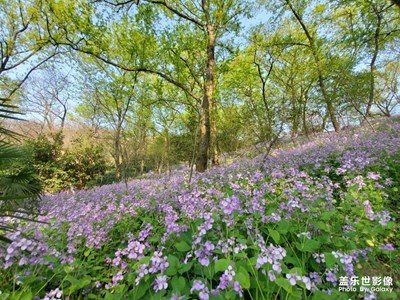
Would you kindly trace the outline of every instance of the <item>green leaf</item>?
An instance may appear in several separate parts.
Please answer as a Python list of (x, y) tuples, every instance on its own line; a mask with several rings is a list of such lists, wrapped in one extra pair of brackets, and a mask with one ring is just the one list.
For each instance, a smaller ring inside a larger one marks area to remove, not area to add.
[(182, 274), (189, 271), (192, 267), (193, 265), (193, 261), (186, 264), (180, 266), (182, 267), (178, 268), (178, 272), (181, 274)]
[(33, 299), (33, 295), (31, 291), (27, 291), (29, 292), (25, 292), (24, 295), (23, 293), (19, 299), (22, 300), (29, 300)]
[(290, 269), (289, 274), (297, 274), (298, 276), (302, 276), (303, 274), (302, 268), (298, 267), (293, 267), (295, 268)]
[(209, 297), (210, 295), (210, 300), (223, 300), (227, 298), (224, 298), (224, 297), (220, 295), (216, 295), (210, 294)]
[(185, 288), (186, 282), (185, 278), (180, 276), (181, 277), (175, 276), (174, 276), (171, 281), (171, 285), (174, 291), (178, 292), (179, 293)]
[(280, 222), (279, 223), (279, 224), (277, 228), (277, 231), (280, 233), (285, 235), (289, 230), (290, 226), (291, 226), (289, 221), (285, 220), (284, 220)]
[(225, 271), (228, 267), (230, 265), (230, 261), (227, 259), (218, 259), (220, 260), (216, 261), (215, 266), (215, 272)]
[(176, 256), (170, 255), (169, 255), (167, 260), (169, 264), (168, 268), (166, 269), (165, 274), (168, 276), (174, 276), (178, 271), (179, 266), (180, 264), (179, 260)]
[(79, 285), (79, 281), (70, 275), (67, 275), (64, 280), (67, 281), (69, 281), (70, 282), (72, 286), (71, 288), (73, 287), (77, 287)]
[(280, 277), (278, 278), (276, 278), (275, 282), (276, 284), (284, 289), (290, 294), (292, 293), (292, 287), (287, 279)]
[(89, 276), (84, 276), (83, 278), (79, 279), (79, 288), (83, 288), (87, 286), (91, 283), (91, 277)]
[(211, 280), (213, 279), (214, 275), (214, 269), (212, 264), (210, 264), (210, 266), (206, 268), (203, 267), (203, 272), (206, 277)]
[(141, 258), (139, 262), (141, 264), (148, 264), (150, 261), (150, 257), (148, 256), (144, 256), (146, 257)]
[(257, 263), (257, 261), (258, 257), (256, 256), (249, 258), (249, 263), (251, 266), (255, 266)]
[(269, 233), (273, 239), (276, 244), (278, 244), (280, 240), (280, 235), (278, 231), (272, 229), (268, 229)]
[(315, 291), (313, 294), (312, 300), (318, 300), (322, 299), (331, 300), (338, 300), (342, 299), (345, 300), (349, 299), (349, 298), (346, 293), (341, 292), (340, 294), (334, 294), (330, 295), (326, 293), (319, 291)]
[(175, 248), (180, 252), (187, 252), (191, 250), (191, 246), (184, 241), (181, 241), (175, 244)]
[(336, 262), (336, 259), (332, 253), (327, 252), (325, 253), (324, 254), (325, 260), (327, 268), (329, 268), (333, 267)]
[(176, 267), (180, 265), (180, 261), (179, 260), (176, 256), (172, 255), (168, 255), (168, 259), (167, 260), (170, 266), (172, 266)]
[(318, 221), (316, 222), (315, 222), (314, 226), (317, 228), (327, 231), (327, 224), (324, 222)]
[(302, 244), (298, 242), (296, 244), (296, 248), (303, 252), (314, 252), (319, 249), (320, 245), (320, 244), (318, 241), (314, 240), (305, 239), (307, 240)]
[(327, 212), (323, 212), (320, 217), (323, 220), (330, 220), (332, 217), (333, 216), (335, 215), (335, 211), (325, 211)]
[(148, 284), (143, 281), (141, 281), (137, 287), (133, 290), (132, 290), (130, 294), (131, 294), (132, 299), (139, 299), (145, 295), (148, 289)]
[(237, 280), (242, 288), (247, 289), (251, 288), (250, 287), (250, 277), (247, 271), (242, 267), (241, 267), (235, 275), (235, 280)]
[(170, 276), (172, 276), (176, 275), (178, 271), (176, 267), (174, 266), (168, 266), (168, 267), (165, 271), (165, 275)]

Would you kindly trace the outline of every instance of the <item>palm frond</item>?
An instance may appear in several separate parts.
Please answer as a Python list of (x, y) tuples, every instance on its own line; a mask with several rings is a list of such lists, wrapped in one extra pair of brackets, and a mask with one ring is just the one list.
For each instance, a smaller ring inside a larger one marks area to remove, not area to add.
[(11, 242), (13, 241), (8, 238), (4, 236), (3, 237), (0, 233), (0, 241), (7, 243), (13, 243)]
[[(14, 105), (7, 103), (10, 100), (0, 100), (0, 118), (7, 119), (23, 121), (24, 120), (14, 115), (23, 115), (23, 113), (18, 111), (18, 107)], [(0, 127), (0, 134), (2, 134), (6, 136), (16, 138), (14, 137), (19, 136), (21, 135), (13, 131), (7, 129), (1, 126)]]
[(11, 160), (23, 158), (27, 156), (27, 153), (23, 151), (22, 151), (17, 147), (9, 143), (4, 142), (0, 142), (0, 164), (5, 161), (7, 160)]
[[(27, 200), (34, 201), (38, 198), (41, 192), (41, 187), (39, 183), (36, 179), (32, 171), (25, 165), (20, 163), (30, 155), (13, 144), (0, 139), (0, 231), (0, 242), (12, 243), (12, 241), (5, 235), (15, 230), (15, 228), (1, 217), (9, 217), (22, 220), (40, 222), (33, 219), (34, 212), (31, 210), (32, 205), (26, 203)], [(18, 107), (7, 102), (9, 101), (0, 99), (0, 118), (6, 119), (21, 120), (18, 116), (23, 114), (17, 111)], [(0, 125), (0, 134), (14, 138), (20, 135)]]

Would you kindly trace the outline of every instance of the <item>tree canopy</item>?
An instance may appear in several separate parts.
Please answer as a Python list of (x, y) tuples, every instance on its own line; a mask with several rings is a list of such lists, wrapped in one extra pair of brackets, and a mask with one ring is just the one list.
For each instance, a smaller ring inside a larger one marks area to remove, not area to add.
[[(14, 1), (1, 1), (1, 41), (0, 92), (5, 115), (17, 104), (25, 108), (39, 123), (50, 115), (61, 121), (51, 128), (43, 123), (38, 127), (56, 131), (67, 126), (82, 126), (96, 144), (106, 142), (117, 179), (151, 170), (169, 170), (173, 164), (195, 165), (198, 172), (220, 163), (221, 154), (251, 146), (270, 147), (282, 136), (309, 135), (316, 131), (332, 130), (339, 131), (345, 126), (368, 122), (370, 118), (379, 115), (389, 116), (397, 113), (399, 102), (399, 9), (393, 1), (375, 0), (306, 1), (301, 0), (251, 1), (226, 0), (170, 1), (161, 0), (127, 1), (110, 0), (98, 1)], [(67, 103), (54, 95), (57, 89), (70, 89)], [(48, 111), (37, 109), (40, 99), (50, 105)], [(33, 88), (45, 82), (46, 87), (53, 87), (53, 93), (44, 94), (45, 88)], [(71, 65), (72, 72), (55, 74), (62, 69)], [(33, 72), (40, 74), (33, 80), (29, 79)]]

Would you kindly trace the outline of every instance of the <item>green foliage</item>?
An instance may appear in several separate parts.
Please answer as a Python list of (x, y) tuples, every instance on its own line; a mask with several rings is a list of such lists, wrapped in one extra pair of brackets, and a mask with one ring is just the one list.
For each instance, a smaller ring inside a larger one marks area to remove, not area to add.
[[(31, 166), (24, 164), (23, 160), (27, 157), (27, 153), (18, 147), (1, 139), (0, 144), (0, 233), (0, 242), (11, 242), (11, 240), (5, 237), (6, 233), (14, 231), (15, 227), (12, 223), (4, 222), (4, 217), (17, 218), (32, 220), (30, 216), (36, 212), (36, 202), (42, 190), (41, 186), (33, 173)], [(16, 107), (10, 105), (4, 101), (0, 101), (0, 111), (5, 114), (0, 116), (1, 119), (13, 119), (15, 114), (19, 114), (14, 110)], [(5, 135), (11, 138), (15, 137), (15, 133), (2, 127), (0, 122), (0, 133)]]
[(107, 167), (103, 148), (99, 145), (91, 145), (80, 140), (76, 140), (70, 148), (66, 149), (62, 149), (62, 133), (58, 133), (50, 136), (41, 135), (34, 139), (27, 141), (25, 146), (31, 153), (31, 157), (26, 161), (33, 166), (38, 177), (45, 187), (46, 191), (53, 192), (72, 189), (82, 189), (94, 186), (105, 172)]
[(32, 208), (33, 204), (23, 203), (28, 200), (33, 202), (42, 189), (32, 170), (28, 165), (24, 164), (24, 160), (28, 157), (28, 153), (19, 147), (5, 143), (0, 143), (0, 210), (4, 212), (8, 209), (13, 210), (17, 210), (20, 208)]
[(85, 145), (78, 141), (62, 155), (62, 168), (67, 174), (72, 186), (78, 189), (82, 189), (92, 187), (96, 184), (106, 171), (107, 166), (104, 154), (104, 149), (99, 145)]
[[(387, 220), (387, 224), (378, 219), (371, 218), (364, 206), (367, 200), (376, 214), (382, 212), (394, 200), (384, 194), (398, 187), (398, 154), (387, 155), (383, 153), (381, 159), (385, 164), (378, 164), (359, 173), (348, 172), (342, 176), (334, 176), (335, 172), (327, 173), (326, 169), (304, 163), (301, 174), (274, 179), (270, 174), (263, 174), (256, 183), (247, 176), (214, 183), (220, 191), (219, 200), (237, 196), (243, 208), (251, 206), (252, 197), (258, 197), (267, 213), (276, 212), (293, 197), (308, 197), (313, 194), (322, 196), (318, 192), (321, 188), (321, 178), (328, 177), (331, 184), (347, 183), (339, 187), (341, 200), (330, 203), (322, 197), (313, 199), (309, 206), (291, 210), (290, 217), (267, 222), (258, 211), (252, 212), (245, 210), (228, 214), (213, 212), (207, 217), (189, 218), (184, 213), (172, 223), (175, 227), (186, 228), (180, 232), (168, 232), (164, 222), (172, 217), (168, 214), (179, 210), (173, 203), (158, 205), (153, 198), (147, 206), (157, 208), (136, 207), (134, 213), (115, 214), (92, 225), (96, 228), (104, 228), (113, 224), (107, 236), (107, 242), (99, 248), (88, 247), (85, 239), (80, 236), (73, 237), (74, 261), (67, 264), (54, 254), (46, 257), (52, 266), (42, 265), (30, 275), (19, 276), (23, 284), (13, 290), (12, 283), (1, 286), (6, 292), (4, 297), (28, 297), (33, 294), (43, 296), (45, 291), (57, 289), (63, 290), (63, 297), (94, 299), (123, 299), (127, 297), (134, 299), (170, 299), (173, 294), (184, 297), (197, 296), (199, 291), (190, 291), (198, 279), (210, 290), (220, 284), (222, 276), (229, 270), (234, 271), (233, 279), (239, 283), (242, 293), (241, 297), (231, 284), (219, 291), (218, 295), (210, 295), (210, 299), (347, 299), (354, 296), (359, 297), (364, 293), (339, 291), (328, 279), (328, 275), (333, 269), (336, 277), (348, 275), (348, 267), (353, 268), (355, 276), (390, 276), (396, 280), (400, 263), (396, 257), (398, 250), (390, 251), (380, 248), (386, 244), (395, 244), (399, 239), (397, 226), (393, 220)], [(42, 228), (41, 233), (46, 235), (57, 253), (65, 253), (72, 241), (67, 232), (76, 225), (65, 221), (60, 229), (52, 226)], [(160, 272), (149, 272), (150, 266), (156, 267), (160, 258), (168, 263), (161, 273), (168, 278), (168, 288), (157, 292), (154, 287)], [(334, 153), (319, 163), (337, 172), (343, 153)], [(198, 254), (205, 243), (215, 246), (206, 263), (200, 261)], [(305, 283), (312, 274), (320, 276), (317, 290)], [(385, 180), (389, 176), (395, 181), (393, 185), (384, 190), (379, 185), (379, 180)], [(197, 188), (206, 190), (215, 186), (207, 180), (197, 182)], [(115, 205), (119, 206), (126, 194), (115, 194)], [(381, 295), (391, 300), (397, 297), (393, 291)], [(12, 278), (14, 270), (8, 270), (3, 273), (4, 278)], [(288, 278), (293, 275), (296, 279), (293, 285)], [(267, 255), (265, 251), (270, 247), (275, 250)], [(382, 177), (375, 180), (371, 172)], [(212, 221), (207, 229), (205, 225), (211, 217)], [(345, 256), (351, 257), (351, 263), (346, 262)], [(266, 262), (274, 257), (274, 264)], [(282, 253), (281, 258), (277, 259), (277, 253)], [(142, 200), (139, 195), (135, 195), (138, 201)], [(148, 272), (141, 273), (143, 266)], [(274, 278), (269, 277), (272, 271)], [(269, 185), (274, 188), (265, 189)], [(325, 292), (329, 289), (331, 294)]]

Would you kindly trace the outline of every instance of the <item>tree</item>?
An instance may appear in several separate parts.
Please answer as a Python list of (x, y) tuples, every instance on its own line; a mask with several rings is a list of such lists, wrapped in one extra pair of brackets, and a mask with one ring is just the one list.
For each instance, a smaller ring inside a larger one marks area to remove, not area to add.
[(48, 68), (35, 74), (28, 80), (22, 96), (24, 108), (24, 111), (33, 119), (40, 120), (40, 134), (47, 132), (63, 131), (66, 124), (67, 115), (72, 96), (72, 84), (68, 73), (63, 73), (54, 67)]
[(115, 167), (115, 176), (118, 181), (123, 178), (123, 173), (126, 162), (124, 159), (122, 146), (123, 132), (127, 122), (128, 117), (132, 112), (133, 103), (137, 98), (137, 94), (135, 88), (136, 78), (135, 74), (116, 68), (98, 61), (91, 61), (91, 68), (87, 65), (84, 75), (86, 78), (83, 88), (85, 92), (82, 105), (88, 110), (87, 107), (91, 108), (96, 115), (92, 117), (99, 117), (103, 123), (103, 129), (112, 129), (112, 155)]
[[(0, 101), (3, 103), (8, 102), (28, 78), (31, 73), (43, 65), (57, 54), (57, 49), (50, 48), (49, 38), (42, 29), (40, 17), (41, 2), (33, 0), (22, 3), (16, 0), (10, 1), (0, 1), (0, 27), (1, 31), (0, 38)], [(19, 72), (19, 76), (15, 76), (16, 72)]]
[[(318, 76), (318, 84), (325, 103), (328, 115), (335, 131), (340, 131), (340, 125), (336, 115), (335, 109), (332, 96), (329, 92), (327, 86), (326, 71), (326, 67), (324, 64), (325, 59), (323, 55), (322, 50), (320, 47), (321, 42), (318, 36), (318, 31), (316, 27), (319, 24), (307, 23), (305, 17), (306, 7), (303, 2), (295, 2), (291, 0), (284, 0), (283, 3), (289, 10), (291, 12), (301, 28), (306, 38), (307, 43), (303, 43), (310, 51), (314, 62), (314, 66)], [(317, 14), (324, 10), (323, 4), (316, 10)]]
[(342, 47), (349, 53), (353, 53), (354, 68), (363, 70), (368, 68), (368, 85), (363, 87), (368, 96), (359, 107), (359, 111), (365, 120), (372, 115), (373, 106), (377, 104), (379, 87), (377, 85), (377, 81), (379, 74), (379, 66), (384, 56), (391, 56), (385, 51), (388, 46), (395, 42), (399, 34), (398, 25), (399, 27), (398, 15), (392, 8), (393, 4), (387, 1), (375, 0), (365, 0), (349, 1), (343, 0), (338, 2), (339, 4), (335, 12), (337, 24), (341, 24), (338, 34), (338, 38), (342, 41)]
[[(33, 171), (30, 167), (22, 162), (27, 158), (28, 154), (18, 147), (5, 140), (1, 140), (0, 143), (0, 228), (0, 241), (5, 242), (11, 242), (6, 236), (6, 234), (15, 230), (11, 223), (6, 222), (4, 217), (19, 218), (33, 221), (31, 216), (35, 214), (35, 203), (37, 199), (42, 191), (42, 187), (35, 177)], [(14, 112), (10, 110), (11, 106), (0, 103), (0, 112), (6, 111), (8, 115), (0, 115), (0, 119), (8, 119), (13, 117)], [(0, 133), (11, 137), (15, 137), (14, 133), (4, 129), (0, 124)]]
[[(39, 68), (58, 53), (48, 48), (49, 40), (41, 29), (39, 14), (41, 6), (40, 2), (32, 1), (20, 2), (22, 1), (0, 1), (0, 121), (12, 119), (19, 119), (20, 115), (17, 106), (13, 105), (11, 101), (13, 97), (34, 70)], [(41, 187), (29, 167), (20, 163), (27, 155), (23, 150), (6, 140), (7, 137), (15, 138), (16, 134), (5, 128), (0, 124), (0, 133), (2, 134), (0, 144), (0, 217), (11, 217), (32, 220), (29, 216), (35, 213), (32, 203), (39, 195), (41, 191)], [(0, 222), (0, 240), (10, 242), (5, 235), (14, 229), (11, 224)], [(25, 200), (32, 202), (26, 205)], [(15, 75), (18, 70), (19, 76)]]
[[(156, 28), (154, 15), (161, 14), (162, 21), (172, 24), (172, 31), (179, 30), (181, 24), (186, 24), (190, 30), (199, 33), (199, 49), (204, 55), (204, 60), (198, 63), (203, 65), (200, 76), (201, 81), (196, 82), (203, 88), (200, 98), (192, 92), (186, 81), (176, 77), (166, 70), (160, 70), (153, 63), (163, 57), (155, 55), (154, 49), (149, 53), (145, 52), (146, 47), (138, 51), (138, 41), (136, 40), (124, 49), (120, 48), (113, 53), (129, 52), (130, 60), (112, 60), (110, 54), (111, 48), (127, 43), (126, 34), (123, 43), (108, 43), (107, 37), (106, 26), (97, 27), (87, 23), (92, 20), (89, 11), (87, 19), (82, 17), (82, 11), (90, 10), (95, 8), (88, 6), (72, 8), (81, 14), (79, 19), (77, 15), (69, 17), (60, 14), (66, 11), (55, 4), (51, 6), (47, 24), (56, 25), (63, 30), (51, 33), (53, 43), (57, 45), (68, 45), (74, 49), (95, 56), (103, 61), (127, 71), (148, 73), (157, 75), (171, 83), (199, 102), (201, 108), (199, 153), (197, 163), (197, 171), (204, 171), (207, 167), (210, 149), (212, 158), (214, 164), (218, 164), (216, 144), (216, 122), (213, 117), (216, 109), (216, 97), (215, 99), (217, 65), (216, 50), (219, 41), (224, 36), (238, 29), (239, 23), (238, 18), (248, 12), (249, 4), (243, 1), (232, 1), (228, 0), (218, 1), (214, 0), (192, 1), (156, 1), (148, 0), (140, 3), (132, 0), (123, 2), (113, 1), (102, 1), (120, 10), (126, 8), (127, 12), (123, 18), (123, 27), (118, 26), (121, 33), (128, 28), (133, 29), (127, 31), (146, 40), (149, 36), (152, 41), (157, 41), (157, 37), (150, 33), (164, 30), (169, 31), (168, 25)], [(138, 28), (133, 28), (130, 22), (129, 11), (135, 3), (137, 7), (135, 18), (144, 24), (145, 34), (138, 34)], [(115, 37), (115, 26), (108, 26), (114, 30), (113, 35)], [(178, 57), (184, 58), (181, 53), (177, 53)], [(187, 70), (191, 71), (190, 65), (186, 65)], [(153, 10), (154, 5), (159, 11)], [(72, 19), (78, 23), (73, 24)], [(84, 33), (73, 35), (77, 32)], [(70, 10), (68, 16), (71, 16)]]
[(383, 71), (378, 74), (378, 95), (376, 103), (377, 106), (384, 116), (390, 117), (394, 113), (395, 109), (399, 107), (400, 103), (400, 63), (398, 59), (394, 61), (390, 61), (386, 62)]

